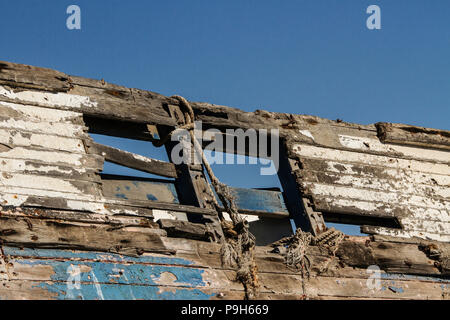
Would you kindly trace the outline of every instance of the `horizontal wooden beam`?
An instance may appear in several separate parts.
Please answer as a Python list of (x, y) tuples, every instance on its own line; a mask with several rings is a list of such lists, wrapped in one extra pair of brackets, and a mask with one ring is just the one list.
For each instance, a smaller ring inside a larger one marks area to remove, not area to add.
[(89, 153), (98, 154), (104, 157), (106, 161), (107, 161), (134, 169), (153, 174), (165, 177), (173, 178), (177, 177), (175, 166), (171, 163), (149, 158), (136, 154), (108, 146), (89, 141), (86, 143)]

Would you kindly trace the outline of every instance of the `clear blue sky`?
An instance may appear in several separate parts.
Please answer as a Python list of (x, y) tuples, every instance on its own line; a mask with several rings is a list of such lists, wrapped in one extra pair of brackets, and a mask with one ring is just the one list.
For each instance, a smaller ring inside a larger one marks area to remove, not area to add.
[[(127, 86), (155, 91), (166, 95), (179, 94), (193, 101), (204, 101), (236, 107), (249, 111), (263, 108), (271, 111), (317, 115), (322, 117), (366, 124), (382, 121), (404, 123), (450, 130), (450, 0), (402, 0), (376, 1), (357, 0), (301, 1), (231, 0), (223, 1), (207, 0), (163, 1), (76, 0), (68, 1), (16, 0), (0, 2), (0, 60), (29, 64), (57, 69), (69, 74), (101, 79)], [(228, 169), (218, 169), (226, 182), (244, 186), (268, 186), (276, 180), (255, 181), (254, 175), (258, 170), (241, 169), (238, 173), (225, 174)], [(80, 5), (82, 12), (82, 31), (69, 31), (66, 27), (66, 8), (71, 4)], [(366, 29), (366, 8), (372, 4), (380, 5), (382, 30)]]

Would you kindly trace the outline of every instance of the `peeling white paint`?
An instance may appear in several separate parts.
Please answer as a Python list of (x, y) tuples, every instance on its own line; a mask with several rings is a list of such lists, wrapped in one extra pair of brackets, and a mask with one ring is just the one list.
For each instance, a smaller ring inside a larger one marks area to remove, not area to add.
[(340, 150), (319, 147), (308, 145), (302, 145), (298, 144), (293, 147), (294, 152), (303, 157), (316, 158), (325, 160), (340, 161), (338, 162), (372, 165), (392, 168), (396, 168), (434, 174), (450, 175), (450, 166), (446, 164), (427, 163), (422, 161), (401, 159), (399, 158), (393, 158), (385, 156)]
[(25, 132), (32, 132), (53, 135), (68, 137), (87, 137), (87, 135), (84, 131), (84, 127), (79, 125), (71, 124), (60, 123), (40, 122), (34, 122), (21, 120), (11, 119), (6, 120), (0, 120), (0, 128), (4, 129), (21, 130)]
[(359, 189), (352, 187), (348, 187), (315, 183), (304, 183), (305, 186), (310, 189), (313, 194), (315, 195), (339, 198), (355, 199), (357, 200), (374, 201), (383, 202), (387, 204), (395, 204), (401, 206), (415, 206), (447, 210), (450, 210), (450, 201), (437, 200), (415, 195), (409, 195), (393, 192), (374, 191), (366, 189)]
[(8, 90), (4, 87), (0, 85), (0, 95), (13, 100), (28, 102), (38, 103), (39, 105), (52, 107), (53, 106), (76, 108), (80, 108), (84, 107), (95, 108), (98, 106), (97, 102), (92, 101), (89, 97), (70, 94), (64, 93), (54, 93), (33, 91), (29, 91), (13, 92), (12, 90)]
[(344, 135), (339, 135), (339, 140), (342, 146), (353, 149), (357, 150), (366, 151), (368, 150), (395, 154), (400, 154), (404, 156), (427, 161), (439, 161), (443, 162), (450, 163), (450, 152), (434, 150), (430, 149), (418, 148), (411, 147), (391, 144), (385, 144), (381, 143), (378, 139), (374, 139), (366, 137), (360, 137)]
[(311, 138), (314, 142), (315, 140), (315, 139), (311, 132), (308, 130), (299, 130), (300, 133), (305, 136)]
[(52, 109), (41, 107), (11, 103), (8, 102), (0, 101), (0, 110), (5, 109), (9, 109), (20, 113), (24, 120), (35, 121), (56, 122), (69, 123), (73, 123), (73, 120), (77, 118), (81, 120), (83, 114), (81, 113), (71, 111), (56, 109)]
[(11, 145), (19, 146), (28, 147), (32, 146), (64, 151), (81, 153), (85, 153), (84, 144), (81, 139), (68, 138), (64, 137), (51, 135), (35, 133), (26, 133), (19, 131), (15, 131), (0, 129), (0, 143)]

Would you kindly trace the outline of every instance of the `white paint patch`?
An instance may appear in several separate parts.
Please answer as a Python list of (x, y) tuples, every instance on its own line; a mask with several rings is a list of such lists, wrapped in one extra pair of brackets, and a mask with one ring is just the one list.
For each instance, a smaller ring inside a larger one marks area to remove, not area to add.
[(72, 123), (74, 119), (78, 118), (81, 119), (83, 114), (81, 113), (70, 111), (46, 108), (34, 106), (18, 104), (0, 101), (0, 109), (3, 108), (13, 110), (20, 113), (24, 120), (38, 121), (53, 122)]
[(90, 97), (76, 95), (63, 93), (54, 93), (31, 91), (24, 91), (15, 93), (11, 90), (8, 90), (2, 86), (0, 86), (0, 95), (10, 99), (20, 101), (37, 103), (40, 105), (52, 107), (53, 106), (73, 108), (77, 108), (78, 109), (83, 107), (94, 108), (98, 106), (97, 102), (91, 101)]
[(19, 130), (27, 132), (31, 132), (48, 134), (53, 135), (69, 137), (82, 137), (87, 136), (84, 131), (84, 127), (79, 125), (63, 123), (37, 122), (26, 121), (18, 119), (13, 119), (11, 118), (6, 120), (0, 121), (0, 128), (7, 129)]
[(366, 137), (360, 137), (344, 135), (339, 135), (339, 139), (342, 146), (353, 149), (362, 151), (369, 150), (387, 153), (391, 153), (394, 155), (401, 155), (407, 157), (428, 161), (438, 161), (450, 163), (450, 152), (419, 148), (390, 144), (382, 144), (379, 140)]
[(175, 212), (171, 211), (163, 210), (152, 209), (152, 213), (154, 218), (154, 221), (157, 221), (161, 219), (176, 220), (184, 221), (188, 221), (186, 213), (182, 212)]
[[(259, 220), (259, 216), (255, 215), (241, 215), (241, 217), (248, 221), (250, 224), (250, 222), (254, 222)], [(227, 212), (222, 212), (223, 216), (224, 217), (226, 221), (232, 221), (232, 220)]]
[(299, 131), (301, 134), (310, 138), (314, 141), (315, 141), (315, 139), (311, 132), (308, 130), (299, 130)]
[(69, 138), (51, 135), (36, 133), (23, 133), (19, 131), (15, 131), (0, 129), (0, 143), (17, 146), (29, 147), (33, 146), (37, 147), (41, 147), (49, 149), (81, 153), (85, 153), (84, 145), (82, 140), (80, 139)]

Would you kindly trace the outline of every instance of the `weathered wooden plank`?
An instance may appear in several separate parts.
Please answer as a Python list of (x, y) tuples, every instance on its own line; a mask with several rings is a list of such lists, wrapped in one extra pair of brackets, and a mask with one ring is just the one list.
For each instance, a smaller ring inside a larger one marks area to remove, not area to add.
[(95, 108), (86, 108), (82, 106), (83, 113), (93, 116), (100, 116), (111, 119), (123, 120), (140, 123), (145, 123), (172, 126), (176, 125), (174, 120), (169, 117), (163, 107), (167, 102), (167, 98), (160, 95), (156, 94), (135, 89), (130, 89), (123, 91), (74, 85), (70, 92), (72, 94), (89, 97), (95, 104)]
[(450, 236), (445, 234), (439, 234), (430, 232), (413, 230), (405, 230), (388, 228), (384, 227), (368, 226), (363, 226), (361, 230), (365, 233), (369, 234), (373, 234), (382, 235), (400, 238), (413, 238), (417, 237), (417, 238), (437, 241), (446, 242), (450, 242)]
[(13, 219), (6, 217), (0, 217), (1, 224), (0, 233), (0, 241), (5, 244), (16, 246), (43, 248), (75, 249), (88, 251), (119, 252), (122, 250), (134, 250), (135, 254), (140, 251), (143, 252), (165, 252), (169, 253), (172, 251), (165, 247), (160, 238), (160, 231), (149, 228), (138, 228), (134, 227), (133, 231), (124, 229), (118, 230), (108, 225), (65, 221), (46, 219), (45, 220), (39, 219), (17, 217)]
[(136, 154), (100, 144), (91, 141), (87, 141), (86, 146), (89, 153), (100, 155), (107, 161), (134, 169), (170, 178), (176, 178), (177, 176), (174, 164), (146, 157)]
[(103, 159), (99, 156), (92, 154), (89, 155), (81, 153), (66, 152), (36, 147), (17, 147), (11, 146), (4, 149), (0, 149), (0, 159), (8, 159), (36, 161), (53, 165), (70, 166), (87, 168), (97, 170), (103, 169)]
[(422, 186), (429, 186), (450, 187), (450, 175), (426, 174), (415, 171), (390, 168), (386, 168), (385, 166), (371, 166), (365, 163), (353, 164), (340, 161), (333, 161), (320, 159), (302, 158), (300, 160), (303, 171), (301, 175), (305, 175), (309, 172), (318, 172), (329, 173), (341, 176), (353, 176), (356, 178), (379, 179), (391, 181), (398, 183), (403, 181), (405, 185), (409, 184)]
[(447, 150), (450, 150), (450, 131), (411, 126), (401, 124), (381, 123), (377, 123), (376, 126), (378, 131), (378, 135), (381, 141), (385, 143), (390, 143), (404, 145), (408, 145), (426, 148)]
[(87, 87), (80, 87), (72, 88), (70, 93), (56, 93), (33, 91), (15, 91), (6, 87), (0, 86), (0, 100), (6, 102), (36, 106), (78, 112), (95, 117), (100, 117), (142, 123), (159, 124), (172, 126), (176, 124), (172, 119), (163, 113), (162, 101), (156, 100), (152, 106), (137, 105), (133, 100), (129, 100), (103, 95), (101, 90), (97, 89), (91, 89)]
[(422, 161), (402, 159), (379, 155), (375, 155), (363, 153), (332, 149), (313, 146), (296, 144), (292, 147), (292, 151), (300, 157), (304, 157), (335, 161), (352, 164), (358, 164), (379, 166), (389, 168), (418, 171), (419, 172), (444, 175), (450, 175), (450, 166), (446, 164), (428, 163)]
[(87, 128), (81, 125), (66, 123), (55, 122), (33, 121), (25, 120), (18, 118), (5, 117), (2, 115), (0, 115), (0, 129), (17, 130), (22, 130), (27, 132), (31, 132), (45, 134), (74, 138), (77, 137), (87, 137)]
[(83, 194), (81, 195), (89, 194), (100, 197), (100, 185), (96, 183), (92, 182), (81, 181), (64, 178), (60, 178), (38, 175), (30, 175), (26, 174), (2, 172), (0, 175), (0, 185), (6, 186), (22, 188), (37, 189), (62, 192), (76, 194)]
[(45, 134), (28, 132), (24, 130), (0, 129), (0, 143), (8, 145), (11, 145), (23, 147), (39, 147), (47, 149), (79, 153), (85, 153), (85, 150), (83, 140), (79, 139), (63, 137), (54, 135)]
[(61, 72), (49, 69), (25, 65), (2, 61), (0, 61), (0, 84), (15, 87), (29, 88), (32, 89), (54, 91), (67, 91), (70, 87), (68, 76)]
[(435, 221), (448, 221), (448, 210), (432, 209), (424, 207), (408, 206), (400, 206), (396, 204), (391, 204), (386, 202), (376, 201), (371, 201), (351, 199), (346, 199), (335, 197), (322, 197), (316, 196), (313, 201), (314, 207), (318, 210), (325, 212), (340, 214), (359, 215), (365, 215), (383, 217), (407, 217)]
[(429, 149), (425, 150), (421, 148), (397, 145), (387, 145), (380, 142), (379, 139), (365, 137), (345, 135), (337, 135), (342, 146), (362, 153), (373, 152), (377, 152), (388, 155), (390, 154), (394, 157), (400, 157), (408, 159), (415, 159), (424, 161), (437, 162), (450, 163), (450, 156), (449, 152)]
[(83, 213), (66, 210), (57, 210), (37, 208), (31, 208), (23, 207), (19, 209), (12, 207), (2, 207), (1, 212), (1, 216), (16, 217), (21, 217), (25, 218), (29, 217), (39, 219), (55, 219), (63, 221), (78, 222), (98, 224), (105, 224), (117, 227), (119, 229), (125, 227), (136, 226), (154, 228), (159, 228), (157, 224), (153, 220), (152, 210), (140, 208), (135, 208), (116, 205), (116, 206), (108, 208), (112, 214)]
[(285, 218), (289, 216), (289, 213), (284, 202), (282, 193), (278, 191), (262, 190), (230, 187), (230, 190), (234, 198), (236, 206), (243, 212), (247, 214), (255, 213), (258, 215), (265, 215), (267, 216)]
[[(168, 203), (152, 201), (126, 200), (98, 197), (88, 194), (76, 194), (36, 189), (32, 189), (0, 186), (0, 204), (4, 205), (20, 207), (21, 206), (50, 208), (55, 209), (80, 211), (107, 214), (117, 214), (122, 213), (121, 207), (127, 207), (136, 209), (140, 208), (147, 209), (155, 209), (189, 213), (209, 216), (217, 214), (215, 210), (210, 209), (172, 203)], [(115, 211), (115, 207), (120, 207)]]
[(159, 135), (149, 131), (147, 124), (143, 123), (138, 123), (116, 120), (93, 117), (86, 115), (83, 117), (85, 125), (89, 128), (89, 133), (98, 134), (109, 136), (119, 137), (138, 140), (148, 141), (152, 141), (159, 140)]
[(49, 110), (49, 108), (45, 108), (34, 106), (19, 104), (11, 103), (0, 101), (0, 114), (5, 117), (8, 117), (30, 121), (39, 122), (50, 122), (69, 123), (74, 124), (83, 125), (83, 120), (82, 113), (60, 110), (57, 109)]
[(198, 240), (203, 240), (208, 241), (211, 235), (208, 231), (205, 225), (203, 224), (194, 223), (186, 221), (173, 220), (165, 219), (161, 219), (157, 221), (159, 222), (160, 228), (166, 231), (168, 236), (178, 238), (184, 238)]
[(159, 201), (169, 203), (179, 203), (177, 194), (173, 182), (153, 179), (142, 179), (108, 175), (102, 175), (102, 187), (103, 193), (106, 197), (115, 198), (126, 200), (130, 199), (146, 201)]
[(324, 198), (324, 197), (340, 199), (348, 199), (372, 202), (382, 202), (388, 204), (395, 204), (400, 207), (406, 207), (410, 206), (441, 210), (446, 211), (450, 208), (450, 198), (435, 199), (416, 195), (403, 194), (398, 191), (389, 192), (374, 190), (366, 188), (360, 188), (356, 186), (349, 186), (331, 185), (320, 183), (312, 183), (306, 182), (302, 184), (306, 195), (315, 196)]
[(316, 171), (302, 170), (300, 177), (302, 181), (314, 183), (326, 183), (330, 185), (335, 185), (339, 186), (352, 187), (359, 189), (368, 189), (376, 191), (391, 192), (397, 190), (403, 194), (414, 195), (424, 195), (428, 198), (443, 200), (450, 199), (450, 186), (446, 187), (437, 185), (422, 185), (411, 179), (405, 178), (398, 176), (394, 179), (390, 179), (380, 178), (375, 175), (369, 177), (358, 175), (349, 175), (345, 173), (336, 173), (324, 171)]
[(52, 177), (64, 178), (82, 181), (88, 181), (101, 182), (100, 177), (97, 172), (97, 169), (92, 169), (81, 167), (70, 166), (52, 165), (45, 162), (34, 161), (19, 159), (10, 159), (2, 158), (0, 161), (0, 172), (9, 173), (17, 173), (29, 175), (42, 175)]

